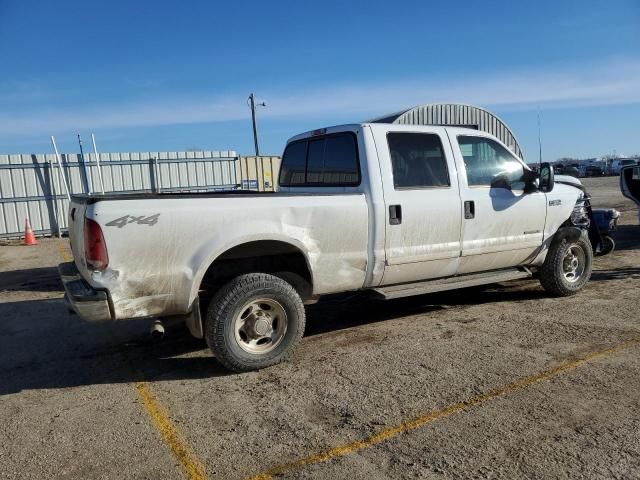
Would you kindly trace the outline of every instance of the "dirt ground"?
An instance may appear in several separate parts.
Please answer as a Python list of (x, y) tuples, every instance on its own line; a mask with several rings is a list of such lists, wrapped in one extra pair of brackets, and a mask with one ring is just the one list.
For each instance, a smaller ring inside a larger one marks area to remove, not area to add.
[(640, 478), (640, 230), (637, 209), (620, 195), (616, 177), (584, 180), (596, 207), (615, 207), (623, 212), (615, 253), (597, 258), (592, 280), (584, 291), (571, 298), (549, 298), (534, 280), (383, 302), (357, 296), (330, 299), (308, 308), (308, 332), (290, 362), (258, 372), (232, 375), (217, 363), (202, 341), (193, 340), (183, 329), (173, 331), (159, 344), (148, 339), (148, 320), (92, 325), (66, 312), (56, 268), (67, 245), (66, 239), (42, 239), (37, 247), (0, 245), (0, 478), (244, 478), (267, 473), (262, 478), (343, 478), (366, 479), (403, 478)]

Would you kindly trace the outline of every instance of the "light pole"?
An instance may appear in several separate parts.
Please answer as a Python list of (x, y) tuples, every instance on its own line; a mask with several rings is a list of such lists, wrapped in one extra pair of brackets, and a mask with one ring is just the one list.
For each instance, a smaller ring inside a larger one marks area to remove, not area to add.
[(254, 140), (255, 148), (255, 152), (256, 156), (260, 156), (259, 151), (256, 117), (256, 106), (261, 106), (266, 107), (266, 103), (263, 102), (256, 104), (255, 100), (255, 96), (252, 92), (248, 99), (250, 106), (252, 114), (252, 120)]

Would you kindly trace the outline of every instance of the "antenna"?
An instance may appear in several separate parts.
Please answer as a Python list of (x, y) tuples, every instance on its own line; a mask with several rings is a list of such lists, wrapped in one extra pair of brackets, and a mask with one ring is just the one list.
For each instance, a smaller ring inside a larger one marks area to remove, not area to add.
[(541, 131), (541, 125), (539, 107), (537, 110), (537, 121), (538, 133), (539, 153), (539, 167), (541, 167), (542, 161), (542, 152)]

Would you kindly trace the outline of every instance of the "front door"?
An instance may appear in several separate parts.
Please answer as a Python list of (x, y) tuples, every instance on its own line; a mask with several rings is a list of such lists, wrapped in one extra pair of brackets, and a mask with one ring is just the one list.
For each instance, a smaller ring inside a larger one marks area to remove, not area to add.
[(429, 127), (372, 125), (383, 181), (383, 189), (386, 209), (386, 254), (385, 269), (382, 283), (387, 285), (453, 275), (457, 272), (460, 250), (461, 208), (458, 185), (458, 178), (449, 141), (443, 127)]
[(546, 195), (538, 191), (526, 193), (522, 179), (526, 166), (505, 147), (495, 140), (469, 131), (449, 129), (459, 174), (460, 191), (463, 209), (462, 250), (458, 274), (497, 269), (524, 264), (537, 254), (542, 244), (546, 215)]

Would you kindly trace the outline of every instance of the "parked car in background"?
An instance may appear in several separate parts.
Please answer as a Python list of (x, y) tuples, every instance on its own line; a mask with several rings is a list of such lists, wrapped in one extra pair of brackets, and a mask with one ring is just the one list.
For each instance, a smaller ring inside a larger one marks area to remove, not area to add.
[(637, 159), (617, 159), (612, 162), (609, 168), (609, 173), (612, 175), (619, 175), (623, 167), (637, 165)]
[(588, 168), (588, 164), (584, 163), (580, 164), (579, 163), (578, 169), (580, 177), (584, 177), (587, 176), (586, 171), (587, 166)]
[(554, 167), (554, 172), (557, 174), (567, 175), (571, 176), (576, 177), (576, 178), (580, 176), (580, 172), (579, 169), (572, 165), (556, 164)]
[(562, 174), (572, 176), (577, 178), (581, 176), (578, 168), (574, 166), (570, 165), (569, 166), (565, 166), (563, 169)]
[(590, 165), (586, 167), (585, 172), (585, 176), (590, 177), (601, 176), (605, 175), (606, 171), (605, 172), (605, 167), (600, 165)]

